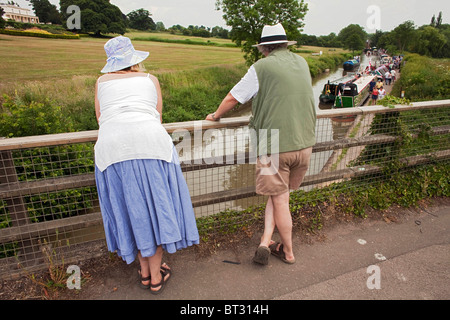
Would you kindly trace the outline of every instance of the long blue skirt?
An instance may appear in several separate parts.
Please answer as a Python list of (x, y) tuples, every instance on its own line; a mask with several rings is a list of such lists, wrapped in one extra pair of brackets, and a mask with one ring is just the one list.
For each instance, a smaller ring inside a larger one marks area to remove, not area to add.
[[(199, 243), (199, 236), (188, 188), (180, 167), (177, 161), (170, 163), (160, 160), (149, 159), (147, 160), (130, 160), (111, 165), (102, 172), (96, 167), (95, 175), (108, 250), (116, 253), (129, 264), (134, 261), (138, 252), (144, 257), (149, 257), (155, 254), (157, 247), (161, 245), (164, 250), (170, 253)], [(178, 158), (174, 149), (174, 157)]]

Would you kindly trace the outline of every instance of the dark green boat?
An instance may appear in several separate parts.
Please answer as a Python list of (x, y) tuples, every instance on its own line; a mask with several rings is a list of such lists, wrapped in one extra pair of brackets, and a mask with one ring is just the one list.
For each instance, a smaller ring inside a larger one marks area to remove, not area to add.
[(320, 102), (323, 103), (334, 103), (336, 97), (339, 96), (339, 93), (343, 94), (343, 90), (346, 84), (351, 82), (355, 80), (356, 78), (355, 74), (350, 74), (346, 76), (332, 81), (328, 81), (324, 86), (323, 90), (319, 98)]

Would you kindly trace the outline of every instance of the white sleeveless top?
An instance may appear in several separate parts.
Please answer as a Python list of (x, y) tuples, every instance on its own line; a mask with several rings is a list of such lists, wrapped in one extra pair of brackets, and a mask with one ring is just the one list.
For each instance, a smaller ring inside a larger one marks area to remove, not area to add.
[(110, 80), (98, 83), (98, 98), (100, 106), (99, 130), (98, 139), (95, 145), (95, 163), (100, 171), (104, 171), (109, 165), (119, 162), (136, 159), (157, 159), (172, 162), (173, 143), (171, 138), (160, 122), (160, 115), (156, 108), (158, 99), (157, 90), (152, 80), (148, 77), (136, 76), (127, 78)]

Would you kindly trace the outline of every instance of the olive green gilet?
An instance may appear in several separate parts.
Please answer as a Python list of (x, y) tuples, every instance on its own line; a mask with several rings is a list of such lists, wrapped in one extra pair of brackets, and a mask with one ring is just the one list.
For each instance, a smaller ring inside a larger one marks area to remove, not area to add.
[[(305, 59), (285, 49), (277, 49), (264, 58), (254, 64), (259, 83), (259, 90), (252, 103), (252, 115), (249, 127), (255, 130), (258, 141), (258, 156), (266, 154), (287, 152), (304, 149), (313, 146), (315, 142), (316, 113), (315, 106), (315, 101), (312, 88), (312, 82), (309, 67)], [(278, 142), (278, 151), (276, 145)]]

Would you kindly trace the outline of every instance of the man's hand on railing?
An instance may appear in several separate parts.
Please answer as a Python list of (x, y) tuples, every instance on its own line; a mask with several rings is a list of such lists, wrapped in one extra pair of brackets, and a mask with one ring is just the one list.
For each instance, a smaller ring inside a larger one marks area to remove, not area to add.
[(214, 113), (208, 115), (205, 120), (213, 121), (217, 121), (224, 115), (238, 104), (238, 101), (230, 94), (232, 93), (228, 93), (218, 108)]

